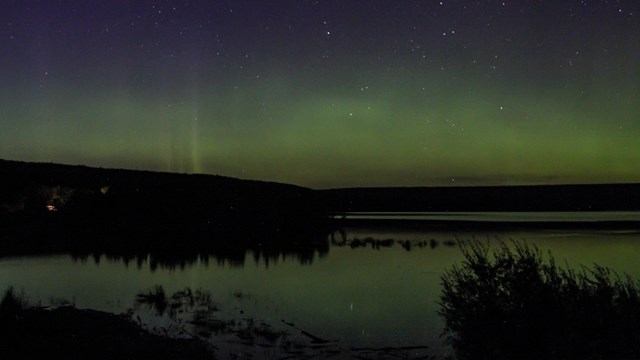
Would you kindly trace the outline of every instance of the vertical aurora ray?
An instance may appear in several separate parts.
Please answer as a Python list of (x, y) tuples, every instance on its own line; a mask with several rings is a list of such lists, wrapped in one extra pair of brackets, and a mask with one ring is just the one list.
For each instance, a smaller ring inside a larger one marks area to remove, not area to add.
[(191, 167), (190, 171), (193, 173), (201, 173), (203, 170), (201, 162), (200, 143), (200, 128), (199, 124), (200, 118), (200, 86), (199, 79), (201, 71), (200, 66), (200, 57), (198, 52), (194, 50), (192, 64), (193, 71), (190, 88), (191, 114), (190, 120), (191, 126), (190, 140), (191, 156)]
[(191, 140), (190, 138), (191, 146), (191, 166), (190, 173), (200, 173), (203, 171), (200, 157), (199, 140), (199, 118), (197, 106), (193, 106), (193, 115), (191, 121)]

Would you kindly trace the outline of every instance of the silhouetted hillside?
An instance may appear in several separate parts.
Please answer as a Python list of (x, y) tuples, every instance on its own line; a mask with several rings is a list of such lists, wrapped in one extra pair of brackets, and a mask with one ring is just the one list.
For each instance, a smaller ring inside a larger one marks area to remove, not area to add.
[(292, 185), (236, 179), (222, 176), (177, 174), (143, 171), (120, 170), (0, 160), (2, 183), (0, 187), (0, 250), (9, 251), (56, 250), (144, 251), (151, 248), (167, 251), (184, 248), (205, 250), (223, 244), (227, 247), (242, 248), (248, 245), (289, 242), (288, 238), (303, 231), (315, 231), (326, 226), (321, 208), (315, 198), (312, 190)]
[(212, 175), (193, 175), (142, 171), (107, 169), (44, 163), (31, 163), (0, 160), (0, 172), (2, 176), (2, 185), (0, 189), (0, 209), (5, 212), (25, 211), (29, 212), (54, 211), (69, 212), (79, 210), (86, 212), (105, 207), (110, 211), (153, 213), (159, 215), (168, 212), (172, 215), (204, 217), (214, 213), (236, 213), (244, 215), (265, 215), (296, 213), (309, 209), (311, 190), (297, 186), (267, 182), (244, 180)]

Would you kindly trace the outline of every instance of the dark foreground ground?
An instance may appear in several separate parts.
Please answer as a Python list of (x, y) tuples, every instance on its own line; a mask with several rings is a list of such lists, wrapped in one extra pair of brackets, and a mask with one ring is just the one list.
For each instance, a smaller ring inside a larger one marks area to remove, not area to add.
[(184, 339), (173, 339), (148, 333), (126, 317), (92, 310), (82, 310), (71, 307), (62, 307), (51, 310), (40, 308), (29, 308), (9, 318), (3, 318), (0, 322), (0, 359), (162, 359), (214, 359), (213, 350), (200, 340)]

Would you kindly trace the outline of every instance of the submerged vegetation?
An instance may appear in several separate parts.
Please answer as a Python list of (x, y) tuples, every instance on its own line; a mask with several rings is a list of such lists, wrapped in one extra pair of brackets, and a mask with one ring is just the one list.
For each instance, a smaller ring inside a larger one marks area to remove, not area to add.
[(193, 290), (188, 287), (169, 295), (161, 285), (155, 285), (147, 291), (136, 295), (135, 309), (129, 313), (133, 314), (144, 308), (152, 311), (155, 316), (167, 316), (171, 320), (159, 326), (144, 325), (140, 317), (136, 316), (141, 326), (147, 328), (152, 332), (175, 338), (188, 337), (202, 340), (211, 344), (220, 358), (295, 359), (330, 358), (385, 359), (397, 358), (412, 359), (433, 359), (428, 353), (429, 346), (371, 347), (350, 348), (337, 339), (326, 339), (308, 331), (293, 322), (282, 319), (256, 317), (243, 310), (242, 303), (247, 300), (258, 301), (253, 295), (238, 290), (231, 294), (238, 306), (233, 309), (220, 310), (210, 292), (199, 289)]
[(209, 314), (218, 311), (218, 307), (213, 300), (210, 293), (201, 289), (193, 290), (188, 287), (183, 290), (176, 292), (168, 298), (162, 285), (156, 285), (146, 293), (139, 293), (136, 298), (135, 302), (137, 307), (145, 305), (154, 310), (157, 315), (161, 316), (167, 313), (171, 319), (175, 319), (177, 314), (185, 312), (196, 313), (204, 311)]
[(547, 258), (534, 246), (516, 242), (511, 246), (504, 243), (493, 249), (480, 242), (461, 243), (464, 260), (461, 264), (448, 269), (442, 276), (441, 313), (446, 323), (445, 334), (456, 352), (456, 359), (640, 359), (640, 283), (626, 275), (619, 275), (612, 270), (595, 264), (577, 271), (558, 266), (550, 253)]
[[(187, 334), (207, 340), (214, 335), (222, 336), (231, 335), (245, 345), (255, 345), (256, 342), (261, 341), (261, 347), (281, 347), (289, 351), (294, 345), (294, 341), (289, 338), (290, 333), (283, 329), (276, 328), (261, 320), (246, 316), (243, 310), (239, 310), (239, 318), (223, 319), (216, 316), (220, 309), (210, 292), (199, 289), (193, 290), (187, 287), (168, 296), (162, 285), (156, 285), (147, 291), (137, 294), (135, 304), (135, 311), (146, 307), (154, 312), (157, 317), (167, 315), (171, 320), (170, 324), (161, 331), (166, 334), (178, 336)], [(236, 290), (232, 295), (238, 302), (251, 298), (251, 295)], [(283, 321), (288, 327), (296, 328), (293, 324)], [(311, 335), (303, 330), (297, 329), (309, 336)], [(314, 340), (319, 338), (311, 336)]]

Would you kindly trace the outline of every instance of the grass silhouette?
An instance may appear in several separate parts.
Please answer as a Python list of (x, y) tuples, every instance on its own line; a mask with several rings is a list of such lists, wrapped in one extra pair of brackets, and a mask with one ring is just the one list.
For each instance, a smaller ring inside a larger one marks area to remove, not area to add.
[(23, 294), (18, 294), (13, 287), (9, 286), (5, 291), (0, 301), (0, 321), (7, 321), (12, 318), (20, 314), (23, 310), (27, 308), (28, 303)]
[(457, 359), (640, 359), (640, 284), (626, 275), (622, 276), (608, 268), (595, 264), (591, 267), (583, 267), (578, 271), (558, 266), (550, 253), (547, 258), (534, 246), (515, 241), (511, 246), (501, 242), (497, 248), (490, 249), (488, 245), (475, 241), (460, 243), (465, 261), (445, 271), (442, 277), (442, 293), (440, 299), (440, 314), (446, 320), (445, 335), (455, 350)]

